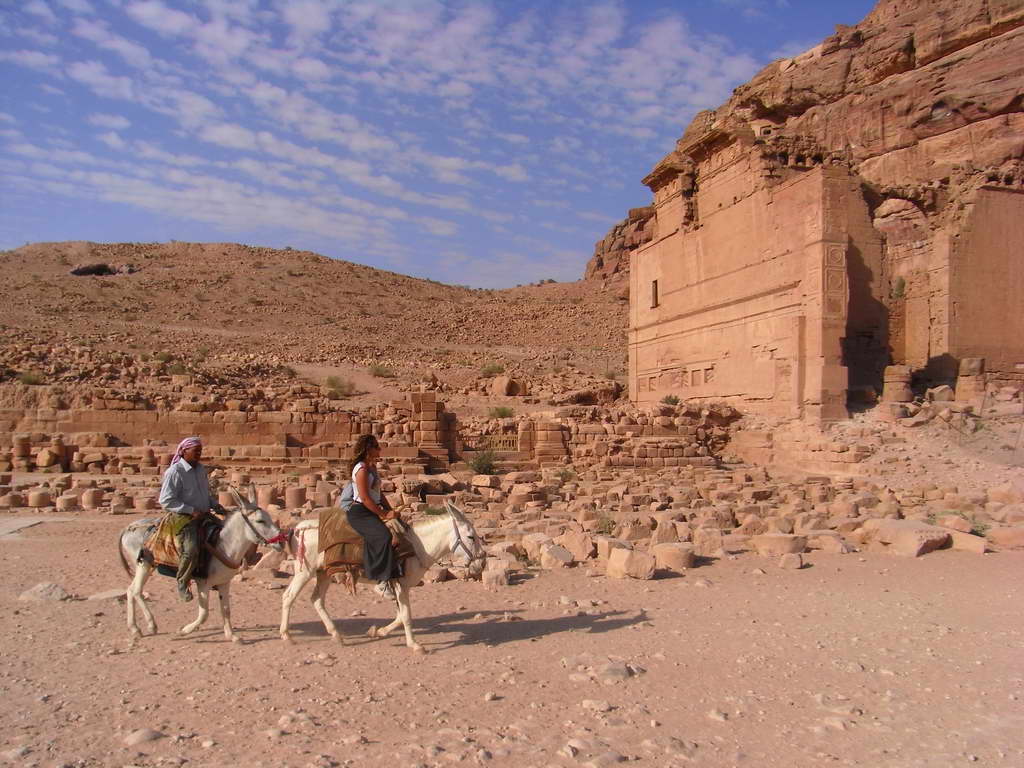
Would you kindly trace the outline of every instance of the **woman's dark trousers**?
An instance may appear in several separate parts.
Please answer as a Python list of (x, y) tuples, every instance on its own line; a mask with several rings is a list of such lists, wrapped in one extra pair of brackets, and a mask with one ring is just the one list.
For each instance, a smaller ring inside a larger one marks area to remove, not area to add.
[(370, 580), (383, 581), (400, 577), (395, 560), (394, 550), (391, 544), (391, 532), (380, 518), (360, 503), (354, 503), (347, 512), (347, 520), (351, 527), (364, 538), (364, 575)]

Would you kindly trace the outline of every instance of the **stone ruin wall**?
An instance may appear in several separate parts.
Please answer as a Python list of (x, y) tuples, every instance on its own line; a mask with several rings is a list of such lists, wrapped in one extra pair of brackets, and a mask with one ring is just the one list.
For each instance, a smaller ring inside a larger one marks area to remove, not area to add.
[(771, 64), (716, 111), (698, 114), (670, 154), (644, 180), (654, 194), (653, 238), (631, 251), (630, 396), (637, 404), (655, 403), (666, 395), (734, 402), (743, 410), (822, 423), (845, 418), (848, 395), (873, 398), (881, 393), (887, 365), (906, 366), (916, 382), (956, 384), (962, 360), (981, 358), (988, 381), (1020, 380), (1024, 373), (1024, 315), (1019, 308), (1024, 272), (1017, 263), (1024, 234), (1024, 0), (976, 0), (909, 5), (883, 0), (860, 25), (845, 28), (803, 55)]

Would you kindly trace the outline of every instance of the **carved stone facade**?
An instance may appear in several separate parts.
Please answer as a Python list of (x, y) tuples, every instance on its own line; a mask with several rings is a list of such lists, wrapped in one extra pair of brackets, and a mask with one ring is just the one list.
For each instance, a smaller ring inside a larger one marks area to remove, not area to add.
[[(908, 365), (918, 380), (954, 382), (961, 358), (985, 358), (987, 371), (1004, 376), (1024, 375), (1024, 274), (1018, 259), (1024, 240), (1024, 104), (1019, 99), (1024, 80), (1024, 3), (1014, 0), (998, 20), (989, 12), (973, 14), (983, 1), (944, 2), (950, 19), (966, 14), (980, 25), (970, 37), (947, 36), (951, 27), (934, 24), (934, 9), (883, 1), (860, 26), (839, 28), (836, 35), (802, 56), (770, 65), (718, 110), (698, 114), (672, 152), (643, 180), (653, 192), (654, 217), (650, 240), (631, 253), (630, 396), (637, 403), (654, 403), (666, 396), (734, 401), (744, 410), (821, 422), (846, 418), (848, 397), (880, 394), (886, 365)], [(923, 58), (899, 41), (908, 36), (919, 52), (940, 36), (942, 53)], [(910, 50), (894, 60), (889, 52)]]

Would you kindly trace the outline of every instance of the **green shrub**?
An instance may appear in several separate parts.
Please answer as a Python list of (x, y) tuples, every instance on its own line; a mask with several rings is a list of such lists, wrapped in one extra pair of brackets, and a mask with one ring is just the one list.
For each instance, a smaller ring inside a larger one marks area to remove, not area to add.
[(607, 516), (599, 517), (594, 528), (594, 532), (600, 535), (611, 536), (615, 529), (616, 525), (613, 518)]
[(573, 470), (566, 468), (558, 471), (556, 475), (562, 483), (569, 482), (576, 479), (577, 475)]
[(504, 366), (497, 363), (491, 363), (482, 367), (480, 372), (482, 376), (488, 377), (491, 376), (495, 376), (504, 372)]
[(897, 299), (901, 298), (905, 295), (906, 283), (905, 279), (901, 276), (897, 276), (893, 282), (890, 293), (890, 297), (893, 299)]
[(680, 404), (680, 398), (675, 395), (667, 395), (661, 399), (661, 403), (674, 406)]
[(491, 475), (496, 473), (497, 458), (496, 454), (490, 450), (478, 451), (468, 462), (474, 473), (484, 475)]
[(37, 372), (22, 372), (17, 377), (19, 382), (24, 385), (39, 385), (43, 383), (43, 376)]
[(507, 406), (497, 406), (489, 410), (489, 418), (511, 418), (514, 414), (514, 408)]
[(162, 351), (155, 354), (154, 357), (158, 362), (166, 363), (174, 359), (174, 355), (166, 351)]
[(327, 396), (331, 399), (340, 399), (353, 395), (356, 391), (355, 383), (350, 380), (332, 376), (327, 378), (326, 385), (329, 389)]
[(188, 373), (188, 369), (180, 362), (179, 363), (175, 363), (168, 368), (168, 373), (174, 375), (183, 375)]
[(287, 366), (282, 366), (281, 371), (284, 376), (291, 378), (297, 378), (297, 373), (293, 367)]
[(379, 364), (374, 364), (369, 367), (369, 371), (372, 376), (380, 378), (394, 378), (397, 374), (392, 370)]

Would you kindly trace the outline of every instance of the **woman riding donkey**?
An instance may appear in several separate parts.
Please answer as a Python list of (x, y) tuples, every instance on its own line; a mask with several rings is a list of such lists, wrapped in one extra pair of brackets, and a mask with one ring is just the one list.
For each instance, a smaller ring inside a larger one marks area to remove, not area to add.
[(376, 589), (379, 595), (395, 598), (395, 592), (391, 580), (399, 578), (403, 575), (401, 565), (397, 560), (394, 547), (397, 543), (397, 537), (384, 522), (390, 520), (400, 520), (397, 511), (393, 510), (387, 498), (381, 491), (381, 480), (377, 467), (381, 452), (377, 439), (372, 435), (360, 435), (356, 442), (351, 467), (353, 502), (346, 514), (349, 525), (364, 538), (364, 573), (366, 578), (378, 582)]

